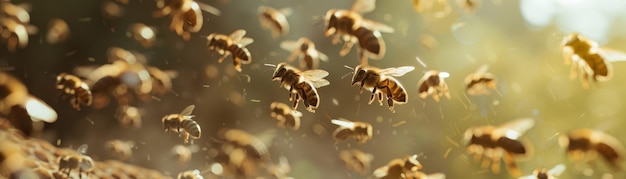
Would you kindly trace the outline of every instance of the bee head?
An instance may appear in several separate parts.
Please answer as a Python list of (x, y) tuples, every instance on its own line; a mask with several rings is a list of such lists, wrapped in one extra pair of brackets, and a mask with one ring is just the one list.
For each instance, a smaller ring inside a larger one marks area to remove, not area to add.
[(214, 45), (216, 40), (216, 38), (215, 40), (216, 33), (211, 33), (211, 35), (210, 33), (208, 37), (207, 35), (207, 38), (209, 46)]
[(357, 84), (357, 83), (361, 83), (364, 79), (366, 74), (365, 68), (364, 70), (360, 64), (359, 66), (355, 67), (354, 70), (354, 74), (352, 80), (352, 84), (353, 86)]
[(326, 14), (324, 19), (325, 19), (326, 30), (325, 34), (327, 37), (335, 33), (336, 32), (337, 22), (337, 17), (334, 13), (338, 10), (336, 9), (330, 9)]
[(281, 63), (276, 66), (276, 69), (273, 75), (272, 80), (276, 80), (283, 77), (287, 72), (286, 63)]
[(569, 46), (573, 45), (578, 42), (580, 41), (580, 35), (577, 33), (572, 33), (567, 36), (566, 36), (562, 42), (561, 47)]

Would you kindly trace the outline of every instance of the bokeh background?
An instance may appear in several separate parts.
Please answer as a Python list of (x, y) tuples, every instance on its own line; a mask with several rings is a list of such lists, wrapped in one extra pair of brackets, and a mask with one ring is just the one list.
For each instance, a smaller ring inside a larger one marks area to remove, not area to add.
[[(584, 90), (578, 80), (569, 80), (569, 67), (564, 65), (559, 48), (560, 40), (570, 32), (579, 32), (597, 41), (602, 45), (625, 51), (626, 19), (625, 2), (613, 0), (479, 0), (475, 13), (468, 13), (454, 0), (442, 0), (434, 3), (448, 2), (450, 13), (443, 17), (436, 16), (434, 10), (417, 13), (410, 0), (378, 1), (376, 10), (363, 16), (395, 27), (395, 33), (382, 35), (388, 47), (383, 60), (370, 60), (370, 64), (382, 68), (400, 66), (415, 66), (416, 70), (398, 78), (407, 90), (409, 98), (408, 104), (396, 106), (396, 113), (391, 113), (385, 106), (367, 105), (370, 93), (359, 94), (358, 88), (350, 86), (350, 76), (341, 78), (351, 71), (342, 66), (358, 66), (356, 48), (345, 57), (338, 56), (341, 45), (334, 45), (323, 34), (324, 27), (323, 16), (329, 8), (349, 8), (353, 0), (199, 0), (222, 10), (220, 16), (204, 13), (205, 22), (201, 31), (193, 34), (191, 40), (185, 41), (168, 29), (169, 17), (154, 19), (150, 14), (157, 9), (154, 0), (132, 0), (123, 7), (123, 17), (105, 20), (102, 14), (102, 1), (67, 0), (25, 1), (14, 0), (13, 3), (28, 3), (32, 4), (31, 23), (39, 27), (39, 33), (32, 36), (27, 47), (12, 53), (0, 47), (0, 61), (15, 69), (10, 72), (23, 81), (32, 93), (52, 105), (59, 114), (59, 121), (46, 125), (43, 138), (59, 146), (75, 148), (82, 144), (90, 145), (88, 154), (97, 160), (107, 159), (103, 146), (105, 141), (113, 139), (132, 140), (139, 144), (130, 163), (160, 170), (173, 176), (182, 170), (203, 169), (210, 161), (202, 150), (194, 154), (192, 162), (180, 166), (167, 159), (172, 146), (183, 142), (176, 134), (163, 134), (161, 119), (164, 115), (179, 112), (188, 105), (195, 104), (195, 120), (202, 126), (202, 138), (196, 141), (201, 147), (208, 147), (208, 140), (216, 135), (218, 129), (226, 127), (243, 129), (254, 134), (276, 129), (277, 135), (270, 146), (272, 157), (286, 156), (292, 166), (291, 176), (298, 178), (367, 178), (348, 171), (337, 155), (340, 149), (356, 148), (374, 155), (373, 169), (384, 165), (392, 159), (418, 153), (426, 173), (443, 172), (450, 178), (511, 178), (506, 172), (495, 174), (483, 169), (466, 154), (462, 139), (463, 132), (470, 126), (498, 125), (517, 118), (530, 117), (536, 119), (536, 125), (525, 134), (525, 138), (532, 142), (535, 155), (517, 163), (526, 175), (536, 168), (551, 168), (560, 162), (569, 166), (561, 178), (597, 178), (611, 172), (616, 179), (625, 177), (624, 173), (614, 173), (602, 162), (596, 162), (592, 176), (583, 176), (580, 168), (591, 167), (570, 163), (557, 143), (558, 135), (575, 128), (590, 128), (602, 130), (624, 141), (623, 123), (626, 85), (625, 63), (613, 62), (614, 76), (610, 81), (592, 84), (590, 89)], [(57, 73), (70, 72), (78, 66), (107, 64), (106, 49), (115, 46), (144, 53), (150, 65), (166, 70), (178, 70), (178, 76), (174, 81), (173, 91), (157, 101), (139, 104), (143, 117), (143, 126), (140, 130), (121, 127), (114, 116), (115, 104), (101, 110), (86, 109), (77, 113), (67, 102), (57, 97), (54, 84)], [(280, 41), (296, 39), (306, 36), (317, 44), (318, 49), (330, 57), (330, 61), (321, 63), (320, 68), (330, 72), (328, 78), (332, 85), (318, 89), (322, 103), (315, 114), (299, 108), (304, 114), (300, 131), (278, 129), (269, 114), (269, 103), (276, 101), (290, 104), (287, 91), (270, 80), (273, 68), (262, 65), (281, 63), (290, 53), (279, 48)], [(206, 36), (211, 33), (229, 34), (236, 29), (245, 29), (255, 42), (248, 46), (253, 58), (252, 64), (243, 66), (243, 73), (234, 73), (230, 59), (221, 64), (217, 63), (218, 54), (207, 49)], [(330, 119), (339, 117), (372, 123), (375, 131), (372, 141), (362, 145), (353, 142), (335, 143), (330, 135), (335, 128)], [(436, 103), (430, 98), (418, 99), (416, 85), (426, 70), (441, 70), (452, 74), (447, 80), (453, 98)], [(268, 31), (262, 30), (258, 20), (257, 9), (261, 4), (278, 8), (291, 7), (294, 13), (288, 17), (291, 33), (274, 40)], [(503, 95), (471, 96), (465, 95), (463, 79), (485, 63), (497, 78), (497, 90)], [(146, 49), (126, 35), (127, 25), (139, 22), (158, 27), (157, 46)], [(67, 42), (55, 45), (47, 44), (44, 39), (48, 21), (53, 18), (63, 18), (70, 26), (71, 36)], [(424, 38), (435, 38), (434, 46), (428, 47), (422, 44)], [(323, 126), (326, 132), (319, 135), (313, 132), (313, 126)], [(217, 74), (206, 75), (207, 69), (217, 70)], [(423, 60), (423, 66), (416, 58)]]

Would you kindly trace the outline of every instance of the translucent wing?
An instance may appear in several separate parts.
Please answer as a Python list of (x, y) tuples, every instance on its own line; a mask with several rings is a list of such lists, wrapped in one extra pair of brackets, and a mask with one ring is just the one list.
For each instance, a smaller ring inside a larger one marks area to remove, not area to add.
[(86, 154), (88, 149), (88, 145), (86, 144), (85, 144), (81, 145), (81, 146), (77, 148), (77, 152), (84, 155), (85, 154)]
[(299, 45), (297, 41), (284, 41), (280, 43), (280, 47), (285, 50), (290, 51), (290, 52), (295, 50), (297, 49)]
[(515, 139), (519, 138), (521, 135), (534, 126), (534, 119), (530, 118), (523, 118), (521, 119), (517, 119), (506, 123), (499, 126), (496, 132), (504, 132), (504, 135), (508, 137), (508, 138)]
[(232, 32), (229, 36), (231, 40), (235, 42), (239, 42), (244, 37), (246, 33), (246, 31), (242, 29), (237, 29), (239, 30), (235, 30), (233, 33)]
[(93, 65), (91, 66), (83, 66), (77, 67), (73, 69), (73, 74), (74, 74), (79, 77), (86, 78), (93, 72), (98, 68), (100, 67), (98, 66)]
[(291, 15), (293, 11), (292, 8), (286, 7), (287, 8), (282, 8), (278, 10), (277, 11), (285, 16), (289, 16)]
[(322, 61), (326, 62), (328, 61), (328, 57), (323, 53), (319, 51), (317, 51), (318, 58)]
[(218, 16), (221, 14), (221, 11), (218, 9), (214, 7), (204, 3), (199, 2), (195, 2), (199, 5), (200, 9), (204, 11), (212, 14)]
[(564, 164), (559, 164), (557, 165), (548, 171), (548, 173), (554, 176), (558, 176), (562, 174), (565, 171), (566, 167)]
[(626, 61), (626, 53), (622, 51), (606, 48), (600, 48), (599, 52), (606, 62), (611, 62)]
[(237, 42), (237, 44), (238, 42), (240, 46), (243, 47), (248, 45), (254, 42), (255, 41), (251, 38), (247, 37), (244, 37)]
[(385, 166), (378, 168), (373, 172), (373, 176), (377, 178), (382, 178), (386, 176), (387, 176), (388, 172), (388, 166)]
[(368, 28), (382, 32), (387, 33), (394, 33), (395, 31), (395, 29), (394, 28), (380, 22), (378, 22), (366, 19), (363, 19), (363, 25)]
[(416, 68), (412, 66), (403, 66), (401, 67), (395, 67), (383, 69), (380, 72), (381, 74), (388, 75), (396, 77), (404, 76), (403, 75), (414, 70)]
[(34, 120), (39, 120), (51, 123), (56, 121), (58, 116), (54, 109), (44, 102), (37, 98), (33, 96), (28, 96), (26, 100), (22, 104), (26, 110), (29, 116)]
[(339, 126), (345, 128), (354, 128), (355, 125), (354, 122), (347, 120), (348, 119), (338, 118), (340, 119), (335, 119), (331, 120), (331, 123)]
[(195, 105), (190, 105), (186, 107), (180, 114), (180, 115), (185, 116), (191, 116), (191, 114), (193, 111), (195, 107)]
[(108, 76), (117, 76), (122, 73), (122, 72), (126, 67), (127, 66), (126, 62), (120, 61), (115, 61), (115, 62), (111, 64), (107, 64), (103, 65), (96, 69), (87, 76), (87, 79), (91, 81), (97, 81), (102, 78)]
[(301, 75), (316, 88), (318, 88), (329, 85), (331, 83), (327, 80), (323, 79), (325, 77), (329, 75), (329, 74), (327, 71), (323, 70), (315, 69), (317, 70), (311, 70), (303, 71), (299, 73)]
[(365, 13), (373, 11), (375, 8), (375, 0), (355, 0), (353, 4), (350, 9), (352, 11), (360, 13)]
[(474, 73), (479, 74), (483, 74), (487, 72), (489, 68), (490, 67), (486, 64), (484, 65), (483, 65)]
[(427, 175), (427, 179), (444, 179), (446, 178), (445, 175), (446, 174), (440, 173), (435, 173)]

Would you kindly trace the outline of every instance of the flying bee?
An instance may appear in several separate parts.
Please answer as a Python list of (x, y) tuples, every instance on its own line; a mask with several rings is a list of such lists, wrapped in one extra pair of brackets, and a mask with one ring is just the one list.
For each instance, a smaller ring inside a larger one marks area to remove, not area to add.
[[(184, 142), (188, 144), (190, 136), (193, 139), (199, 139), (201, 135), (201, 129), (199, 124), (192, 119), (194, 116), (190, 114), (194, 111), (195, 105), (188, 105), (180, 114), (173, 114), (167, 115), (162, 118), (162, 121), (165, 132), (174, 131), (180, 134), (182, 132), (184, 133)], [(181, 127), (184, 130), (184, 131), (181, 131)]]
[(418, 171), (424, 167), (417, 159), (418, 155), (412, 155), (410, 156), (406, 156), (400, 159), (400, 158), (395, 159), (391, 160), (388, 164), (382, 167), (378, 168), (373, 172), (373, 176), (377, 178), (385, 179), (408, 178), (407, 176), (415, 172), (420, 172)]
[(197, 170), (191, 170), (182, 172), (177, 175), (177, 179), (204, 179), (204, 178), (201, 174), (199, 170), (195, 169)]
[(91, 105), (93, 100), (92, 93), (88, 84), (82, 81), (79, 77), (65, 73), (62, 73), (57, 76), (56, 87), (60, 94), (61, 92), (64, 99), (68, 97), (68, 96), (72, 96), (71, 101), (72, 106), (76, 109), (80, 111), (80, 104), (84, 105), (89, 106)]
[(466, 77), (464, 81), (466, 86), (466, 90), (469, 95), (475, 95), (473, 96), (482, 95), (486, 95), (490, 94), (490, 93), (489, 89), (496, 90), (497, 92), (495, 78), (493, 74), (492, 74), (488, 72), (487, 73), (488, 67), (487, 65), (483, 65), (474, 73), (470, 74)]
[(199, 149), (199, 147), (195, 145), (186, 146), (182, 145), (174, 145), (171, 150), (172, 158), (178, 162), (179, 164), (183, 164), (189, 162), (191, 159), (192, 154), (198, 151)]
[(20, 5), (15, 5), (7, 1), (2, 1), (4, 2), (0, 2), (0, 30), (4, 34), (0, 37), (7, 42), (7, 49), (11, 52), (15, 51), (17, 47), (24, 48), (28, 45), (29, 37), (27, 36), (37, 33), (37, 27), (30, 24), (30, 16), (29, 11), (31, 6), (26, 4)]
[(515, 157), (526, 156), (531, 156), (531, 146), (526, 142), (521, 140), (520, 138), (526, 131), (534, 126), (534, 120), (530, 118), (524, 118), (511, 121), (496, 127), (491, 125), (476, 127), (472, 127), (466, 130), (464, 136), (464, 140), (467, 141), (467, 151), (471, 156), (472, 154), (477, 162), (483, 156), (482, 167), (485, 168), (489, 166), (489, 159), (492, 162), (491, 169), (494, 173), (499, 173), (500, 169), (500, 162), (501, 157), (507, 165), (510, 174), (515, 177), (519, 177), (521, 174), (515, 163)]
[(607, 81), (611, 79), (613, 74), (613, 70), (611, 62), (620, 61), (624, 61), (626, 58), (626, 54), (623, 52), (606, 48), (599, 47), (598, 43), (577, 33), (572, 33), (563, 39), (560, 46), (565, 61), (565, 65), (571, 65), (570, 79), (575, 79), (578, 75), (579, 70), (581, 74), (581, 80), (583, 88), (587, 89), (589, 86), (589, 75), (595, 81)]
[(373, 92), (368, 103), (371, 104), (377, 95), (378, 97), (378, 101), (381, 106), (382, 104), (383, 95), (387, 96), (387, 103), (391, 112), (395, 113), (394, 107), (394, 103), (401, 104), (406, 104), (408, 99), (406, 91), (400, 82), (393, 77), (399, 77), (415, 69), (413, 66), (407, 66), (388, 68), (383, 69), (363, 64), (362, 64), (354, 68), (354, 74), (352, 80), (352, 86), (360, 85), (360, 93), (364, 89)]
[(552, 168), (553, 169), (548, 170), (541, 168), (543, 169), (537, 169), (533, 171), (532, 175), (525, 176), (521, 177), (518, 178), (521, 179), (558, 179), (557, 177), (559, 176), (565, 171), (566, 167), (564, 164), (559, 164)]
[(283, 128), (289, 128), (294, 130), (298, 130), (300, 126), (300, 117), (302, 117), (302, 113), (299, 111), (292, 109), (289, 105), (282, 103), (278, 102), (274, 102), (270, 104), (271, 111), (270, 116), (278, 120), (278, 127)]
[(355, 139), (359, 144), (363, 144), (372, 139), (373, 132), (373, 128), (371, 124), (365, 122), (351, 121), (346, 119), (340, 118), (331, 120), (331, 124), (332, 123), (339, 126), (333, 133), (333, 137), (337, 142), (341, 142), (346, 140), (351, 137)]
[(215, 146), (208, 151), (209, 156), (223, 167), (223, 174), (236, 178), (249, 178), (253, 176), (258, 176), (257, 170), (260, 165), (267, 165), (271, 158), (267, 147), (276, 135), (275, 130), (268, 130), (260, 134), (254, 135), (242, 130), (236, 129), (220, 129), (217, 134), (217, 138), (212, 141)]
[(384, 24), (363, 18), (361, 14), (373, 11), (375, 7), (375, 0), (356, 0), (349, 10), (341, 9), (332, 9), (328, 10), (325, 16), (325, 22), (326, 26), (325, 35), (328, 37), (332, 35), (332, 44), (339, 44), (341, 39), (345, 42), (340, 52), (340, 56), (344, 56), (349, 53), (354, 44), (358, 44), (361, 63), (367, 63), (367, 58), (380, 59), (384, 57), (386, 49), (384, 41), (380, 32), (394, 33), (394, 29)]
[(94, 169), (95, 164), (92, 158), (86, 155), (87, 148), (88, 148), (86, 144), (82, 144), (77, 150), (78, 153), (74, 153), (60, 157), (59, 160), (59, 171), (63, 173), (69, 178), (72, 171), (78, 169), (78, 175), (81, 176), (84, 172), (89, 178), (89, 173), (92, 173), (93, 167)]
[(204, 19), (202, 15), (202, 11), (205, 11), (215, 15), (219, 15), (220, 11), (214, 7), (203, 3), (197, 2), (193, 0), (157, 0), (157, 6), (161, 9), (158, 11), (153, 13), (153, 17), (161, 17), (167, 15), (171, 15), (172, 19), (170, 25), (170, 30), (174, 31), (178, 35), (182, 36), (184, 40), (190, 40), (190, 33), (194, 33), (199, 31), (202, 27)]
[(241, 72), (241, 64), (250, 64), (252, 59), (251, 55), (246, 46), (254, 42), (253, 38), (245, 37), (246, 31), (242, 29), (239, 29), (228, 35), (214, 33), (210, 34), (207, 38), (209, 42), (208, 45), (209, 50), (213, 50), (218, 52), (221, 56), (218, 60), (219, 63), (222, 63), (225, 58), (233, 54), (233, 60), (234, 66), (237, 71)]
[(64, 20), (55, 18), (49, 21), (49, 27), (48, 31), (46, 35), (46, 41), (50, 44), (54, 44), (66, 41), (69, 37), (70, 35), (70, 31), (69, 27), (65, 21)]
[(286, 17), (291, 14), (291, 8), (284, 8), (278, 10), (268, 6), (260, 6), (258, 9), (260, 23), (263, 29), (270, 29), (272, 33), (272, 37), (275, 38), (279, 37), (281, 35), (287, 35), (289, 32), (289, 24)]
[(135, 146), (134, 142), (130, 141), (112, 140), (105, 143), (105, 149), (115, 158), (124, 161), (129, 160), (132, 156), (133, 152), (132, 150)]
[(147, 67), (147, 71), (148, 71), (153, 82), (153, 85), (151, 93), (160, 96), (164, 95), (166, 92), (171, 91), (172, 87), (172, 79), (177, 77), (178, 75), (179, 74), (175, 71), (165, 71), (155, 67)]
[(141, 44), (143, 47), (147, 48), (151, 48), (154, 44), (156, 40), (156, 37), (157, 29), (153, 27), (147, 26), (146, 24), (140, 23), (133, 23), (135, 24), (131, 24), (128, 30), (128, 36), (131, 37)]
[(312, 70), (301, 71), (296, 68), (285, 63), (281, 63), (276, 66), (276, 70), (273, 74), (272, 80), (275, 81), (280, 80), (280, 85), (289, 91), (289, 100), (294, 102), (293, 109), (296, 109), (301, 98), (304, 102), (305, 108), (310, 112), (314, 113), (318, 107), (320, 102), (320, 98), (316, 88), (324, 87), (331, 83), (324, 78), (330, 74), (326, 71), (318, 69)]
[(436, 102), (440, 102), (440, 97), (445, 95), (449, 99), (451, 98), (448, 87), (444, 80), (450, 76), (450, 74), (446, 72), (440, 72), (435, 70), (427, 71), (417, 84), (418, 88), (418, 93), (420, 98), (424, 99), (431, 95)]
[(353, 171), (362, 175), (365, 175), (370, 169), (371, 161), (372, 161), (374, 157), (373, 155), (369, 153), (365, 153), (357, 149), (352, 149), (350, 150), (344, 150), (340, 151), (339, 156), (340, 159), (345, 163), (347, 168), (352, 171)]
[(285, 50), (290, 51), (292, 54), (288, 57), (287, 61), (290, 62), (294, 61), (297, 57), (301, 59), (300, 64), (300, 69), (315, 69), (319, 68), (319, 64), (320, 60), (325, 62), (328, 61), (328, 57), (323, 53), (316, 49), (315, 44), (309, 39), (305, 37), (301, 37), (296, 41), (285, 41), (281, 42), (280, 46)]
[(139, 109), (135, 107), (126, 105), (123, 105), (118, 107), (116, 116), (121, 125), (125, 127), (140, 128), (141, 128), (142, 124), (142, 120), (141, 113)]
[(573, 130), (564, 135), (559, 138), (559, 143), (561, 147), (566, 148), (568, 158), (573, 161), (579, 161), (583, 160), (588, 161), (592, 161), (598, 158), (598, 156), (604, 159), (611, 167), (617, 171), (621, 170), (621, 164), (623, 161), (626, 153), (624, 148), (620, 141), (614, 137), (601, 131), (583, 128), (584, 129), (579, 129)]

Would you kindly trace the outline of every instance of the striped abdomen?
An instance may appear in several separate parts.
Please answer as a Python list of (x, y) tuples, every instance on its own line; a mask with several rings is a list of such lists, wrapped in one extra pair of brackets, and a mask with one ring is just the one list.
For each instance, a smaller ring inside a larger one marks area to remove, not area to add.
[(296, 85), (296, 90), (298, 91), (298, 95), (300, 95), (304, 101), (306, 106), (309, 111), (314, 111), (318, 108), (319, 104), (319, 94), (318, 94), (316, 89), (311, 83), (307, 82), (303, 82)]
[(196, 139), (200, 138), (201, 134), (201, 129), (199, 125), (194, 120), (190, 119), (184, 119), (181, 124), (182, 128), (184, 128), (187, 133), (189, 133), (192, 138)]
[(388, 78), (380, 82), (377, 87), (379, 91), (380, 89), (384, 94), (388, 94), (390, 93), (392, 100), (398, 103), (406, 103), (407, 101), (407, 95), (406, 91), (402, 85), (394, 78), (390, 77), (388, 77)]
[(251, 61), (251, 57), (250, 53), (247, 48), (243, 47), (239, 47), (241, 46), (237, 44), (233, 44), (228, 47), (228, 52), (229, 50), (236, 60), (234, 61), (242, 61), (242, 63), (247, 64), (249, 64)]
[(385, 49), (384, 42), (377, 31), (373, 31), (364, 27), (359, 27), (359, 28), (355, 30), (353, 35), (357, 37), (359, 41), (359, 46), (366, 51), (371, 53), (377, 57), (378, 58), (382, 58), (383, 55), (384, 57)]
[(610, 64), (606, 62), (605, 61), (602, 56), (596, 53), (597, 54), (591, 54), (586, 57), (588, 58), (584, 58), (584, 59), (587, 64), (593, 71), (593, 79), (597, 81), (598, 80), (597, 76), (600, 76), (605, 77), (605, 81), (606, 79), (607, 81), (610, 76), (610, 71), (609, 66)]

